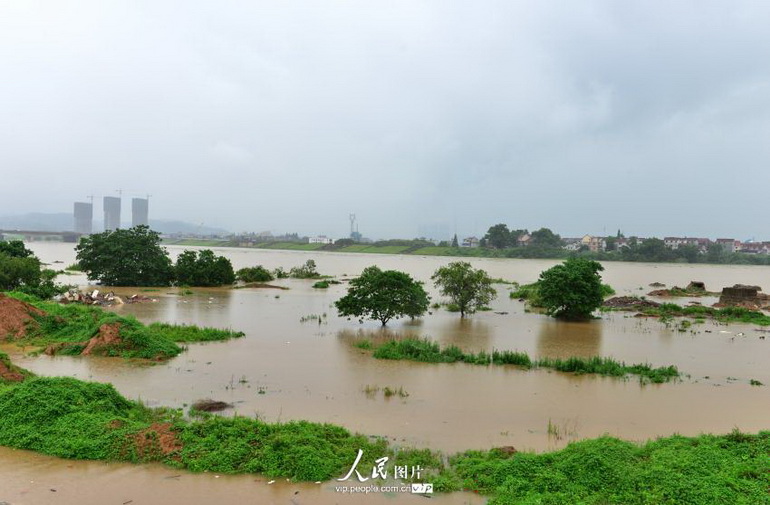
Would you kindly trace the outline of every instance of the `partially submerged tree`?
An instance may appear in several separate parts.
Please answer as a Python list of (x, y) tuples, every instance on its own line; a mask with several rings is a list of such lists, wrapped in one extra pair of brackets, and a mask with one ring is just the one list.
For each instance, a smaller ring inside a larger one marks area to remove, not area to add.
[(219, 286), (231, 284), (236, 280), (231, 261), (223, 256), (216, 256), (213, 251), (207, 249), (199, 252), (187, 250), (180, 254), (174, 269), (177, 283), (182, 285), (208, 287)]
[(67, 290), (69, 286), (57, 284), (54, 281), (59, 272), (43, 268), (41, 262), (30, 250), (25, 247), (23, 242), (19, 240), (5, 242), (0, 240), (0, 291), (18, 290), (44, 299), (50, 298)]
[(340, 315), (379, 320), (383, 326), (392, 318), (409, 317), (419, 317), (427, 311), (429, 304), (429, 297), (420, 283), (404, 272), (392, 270), (383, 271), (376, 266), (370, 266), (364, 270), (360, 276), (350, 281), (350, 286), (346, 295), (335, 303)]
[(488, 305), (496, 295), (496, 291), (492, 286), (492, 280), (483, 269), (473, 269), (469, 262), (454, 262), (438, 269), (431, 278), (439, 289), (442, 295), (447, 296), (456, 304), (462, 317)]
[(258, 282), (267, 282), (271, 281), (275, 278), (272, 273), (261, 265), (258, 265), (254, 267), (247, 267), (239, 269), (236, 273), (236, 277), (237, 279), (247, 283)]
[(601, 306), (603, 299), (602, 279), (599, 273), (603, 268), (600, 263), (582, 258), (572, 258), (541, 273), (538, 281), (540, 301), (546, 309), (546, 313), (554, 317), (572, 320), (582, 320), (589, 319), (594, 311)]
[(106, 285), (119, 286), (165, 286), (170, 284), (174, 276), (172, 263), (165, 249), (160, 246), (160, 235), (144, 224), (133, 228), (113, 230), (82, 237), (76, 248), (78, 264), (91, 280), (97, 280)]

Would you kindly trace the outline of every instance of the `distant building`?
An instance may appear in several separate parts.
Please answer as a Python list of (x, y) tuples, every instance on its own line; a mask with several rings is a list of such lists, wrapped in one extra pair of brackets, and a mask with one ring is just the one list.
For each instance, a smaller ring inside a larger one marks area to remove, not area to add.
[(517, 240), (517, 242), (518, 246), (523, 247), (530, 245), (531, 241), (531, 236), (528, 234), (524, 234), (520, 236), (519, 236)]
[(563, 248), (570, 251), (577, 251), (581, 249), (582, 243), (580, 238), (562, 238), (564, 244)]
[(74, 232), (82, 234), (92, 234), (93, 218), (93, 203), (75, 202), (74, 205)]
[(308, 243), (311, 244), (331, 244), (335, 241), (334, 240), (323, 235), (318, 236), (314, 237), (309, 237), (308, 239)]
[(132, 198), (132, 227), (140, 225), (149, 225), (148, 212), (148, 206), (149, 200), (140, 198)]
[(120, 228), (121, 218), (121, 198), (117, 197), (111, 197), (107, 196), (103, 198), (104, 222), (104, 227), (105, 231), (110, 230), (116, 230)]
[(463, 239), (462, 243), (462, 247), (479, 247), (479, 240), (477, 237), (473, 236), (471, 237), (467, 237)]
[(580, 240), (581, 246), (587, 247), (590, 251), (594, 252), (598, 252), (606, 250), (606, 242), (605, 238), (596, 236), (586, 235)]
[(711, 240), (707, 238), (683, 237), (665, 237), (664, 242), (665, 246), (673, 250), (677, 250), (679, 247), (686, 246), (694, 246), (698, 248), (699, 252), (706, 252), (711, 242)]
[(723, 247), (724, 252), (733, 253), (740, 247), (740, 242), (734, 239), (718, 238), (715, 243)]

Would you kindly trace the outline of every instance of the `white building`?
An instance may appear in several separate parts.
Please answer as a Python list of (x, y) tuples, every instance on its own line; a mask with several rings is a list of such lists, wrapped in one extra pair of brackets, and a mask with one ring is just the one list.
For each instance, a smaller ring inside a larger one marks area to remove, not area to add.
[(335, 241), (334, 240), (323, 235), (318, 236), (314, 237), (309, 237), (308, 239), (308, 243), (313, 244), (331, 244)]

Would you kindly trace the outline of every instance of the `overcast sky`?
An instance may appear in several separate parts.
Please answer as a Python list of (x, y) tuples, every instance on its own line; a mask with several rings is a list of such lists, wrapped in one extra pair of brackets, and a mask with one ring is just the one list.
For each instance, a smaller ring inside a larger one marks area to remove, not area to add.
[(151, 194), (150, 217), (183, 220), (231, 229), (345, 236), (349, 230), (348, 213), (357, 213), (361, 233), (372, 238), (413, 237), (427, 228), (480, 235), (492, 224), (503, 222), (514, 228), (550, 227), (564, 236), (603, 233), (720, 236), (769, 240), (770, 133), (770, 2), (764, 1), (418, 1), (271, 1), (217, 2), (5, 0), (0, 2), (0, 215), (28, 212), (71, 212), (73, 201), (96, 195), (95, 216), (101, 216), (101, 197), (122, 188), (126, 197)]

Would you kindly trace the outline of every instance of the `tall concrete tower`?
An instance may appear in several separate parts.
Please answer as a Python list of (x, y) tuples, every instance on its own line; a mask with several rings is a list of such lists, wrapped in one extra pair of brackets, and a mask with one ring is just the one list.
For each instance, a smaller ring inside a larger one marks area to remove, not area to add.
[(149, 225), (148, 214), (148, 204), (149, 200), (140, 198), (132, 198), (132, 227), (140, 225)]
[(82, 234), (92, 234), (93, 216), (93, 203), (75, 202), (74, 205), (74, 232)]
[(105, 196), (103, 199), (104, 219), (104, 224), (105, 230), (116, 230), (120, 228), (121, 216), (121, 198)]

